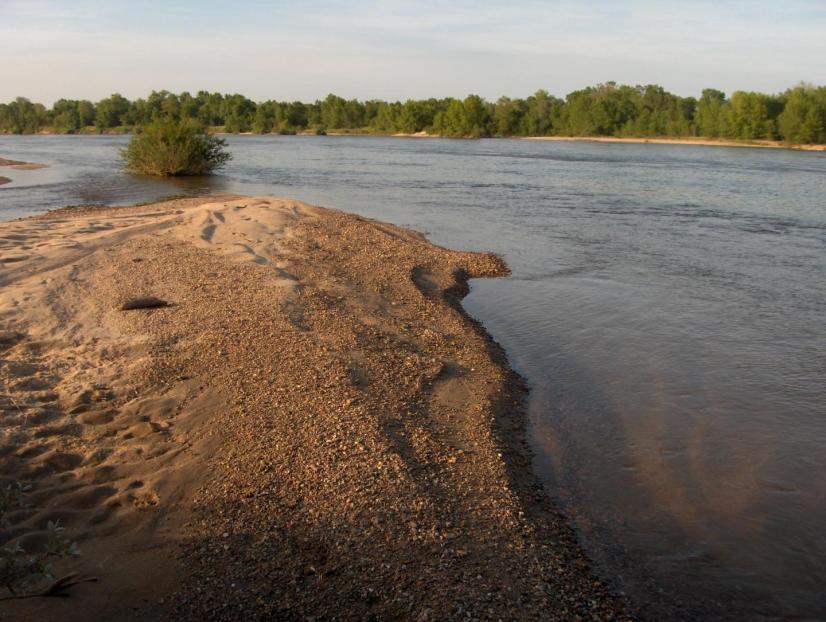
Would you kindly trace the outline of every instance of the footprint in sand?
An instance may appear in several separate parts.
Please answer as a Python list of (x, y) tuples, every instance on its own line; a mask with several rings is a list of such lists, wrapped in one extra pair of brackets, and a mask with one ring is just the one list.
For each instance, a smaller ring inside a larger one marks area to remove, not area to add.
[(159, 505), (160, 500), (157, 494), (152, 491), (133, 496), (132, 502), (135, 507), (140, 510), (144, 510), (152, 508)]
[(79, 454), (59, 451), (56, 451), (45, 456), (42, 462), (45, 466), (57, 473), (60, 473), (73, 470), (83, 463), (83, 456)]
[(19, 254), (12, 254), (10, 255), (6, 255), (0, 258), (0, 263), (17, 263), (22, 262), (29, 259), (29, 255)]
[(44, 425), (59, 419), (63, 416), (63, 412), (59, 409), (47, 407), (39, 408), (32, 413), (27, 413), (26, 420), (27, 425), (34, 426)]
[(29, 392), (42, 391), (46, 391), (52, 388), (53, 383), (41, 377), (33, 376), (18, 381), (11, 385), (12, 390), (17, 391)]
[(116, 410), (109, 409), (102, 411), (94, 411), (85, 413), (79, 417), (80, 421), (86, 424), (93, 425), (103, 425), (112, 422), (118, 413)]

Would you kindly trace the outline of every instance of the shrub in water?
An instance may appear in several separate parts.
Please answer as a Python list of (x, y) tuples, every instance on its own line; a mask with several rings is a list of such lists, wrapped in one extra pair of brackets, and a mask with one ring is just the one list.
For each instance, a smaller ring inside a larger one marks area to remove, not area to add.
[(207, 134), (202, 126), (193, 121), (181, 121), (158, 119), (138, 129), (121, 153), (126, 170), (142, 174), (164, 176), (203, 175), (211, 173), (224, 165), (232, 156), (224, 150), (226, 141), (218, 137)]

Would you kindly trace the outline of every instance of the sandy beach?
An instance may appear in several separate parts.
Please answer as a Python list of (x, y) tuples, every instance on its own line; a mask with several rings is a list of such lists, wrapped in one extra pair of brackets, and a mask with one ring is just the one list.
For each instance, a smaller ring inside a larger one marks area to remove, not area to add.
[(826, 145), (816, 144), (791, 145), (780, 141), (761, 140), (735, 141), (722, 139), (690, 138), (671, 139), (667, 138), (643, 138), (599, 136), (539, 136), (537, 137), (522, 137), (523, 140), (568, 142), (573, 141), (578, 142), (583, 141), (613, 143), (625, 143), (640, 144), (644, 143), (657, 144), (692, 145), (730, 147), (750, 147), (786, 149), (791, 149), (807, 151), (826, 151)]
[(271, 197), (210, 196), (125, 208), (69, 208), (0, 225), (0, 361), (3, 385), (0, 448), (3, 482), (20, 481), (31, 486), (23, 505), (10, 513), (0, 544), (34, 551), (44, 544), (46, 522), (58, 518), (82, 555), (55, 563), (56, 577), (72, 572), (98, 580), (73, 586), (68, 597), (0, 601), (0, 617), (12, 620), (256, 620), (518, 620), (627, 619), (624, 605), (593, 575), (571, 529), (551, 505), (534, 476), (525, 440), (524, 384), (508, 367), (503, 351), (459, 306), (470, 278), (507, 276), (508, 268), (496, 255), (451, 251), (431, 245), (418, 233), (329, 209)]

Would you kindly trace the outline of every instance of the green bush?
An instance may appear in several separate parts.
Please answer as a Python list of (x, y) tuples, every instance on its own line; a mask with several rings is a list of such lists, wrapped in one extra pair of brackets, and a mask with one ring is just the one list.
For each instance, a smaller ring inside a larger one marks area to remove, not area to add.
[(206, 133), (202, 126), (193, 121), (178, 121), (166, 119), (158, 119), (138, 129), (121, 153), (126, 170), (141, 174), (163, 176), (203, 175), (211, 173), (223, 166), (233, 157), (224, 150), (227, 141)]

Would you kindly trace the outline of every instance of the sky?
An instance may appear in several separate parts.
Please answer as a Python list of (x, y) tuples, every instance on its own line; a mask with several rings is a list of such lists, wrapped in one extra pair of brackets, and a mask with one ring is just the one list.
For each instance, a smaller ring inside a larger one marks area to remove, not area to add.
[(478, 94), (488, 99), (526, 96), (542, 88), (559, 97), (579, 88), (611, 80), (628, 84), (659, 84), (677, 94), (698, 96), (703, 88), (779, 92), (802, 81), (826, 85), (826, 0), (763, 0), (613, 1), (455, 0), (451, 2), (386, 0), (270, 2), (259, 0), (130, 0), (0, 0), (0, 102), (21, 95), (48, 105), (60, 97), (98, 100), (116, 91), (129, 98), (145, 97), (151, 90), (239, 92), (257, 101), (268, 99), (313, 101), (333, 92), (346, 98), (398, 100)]

